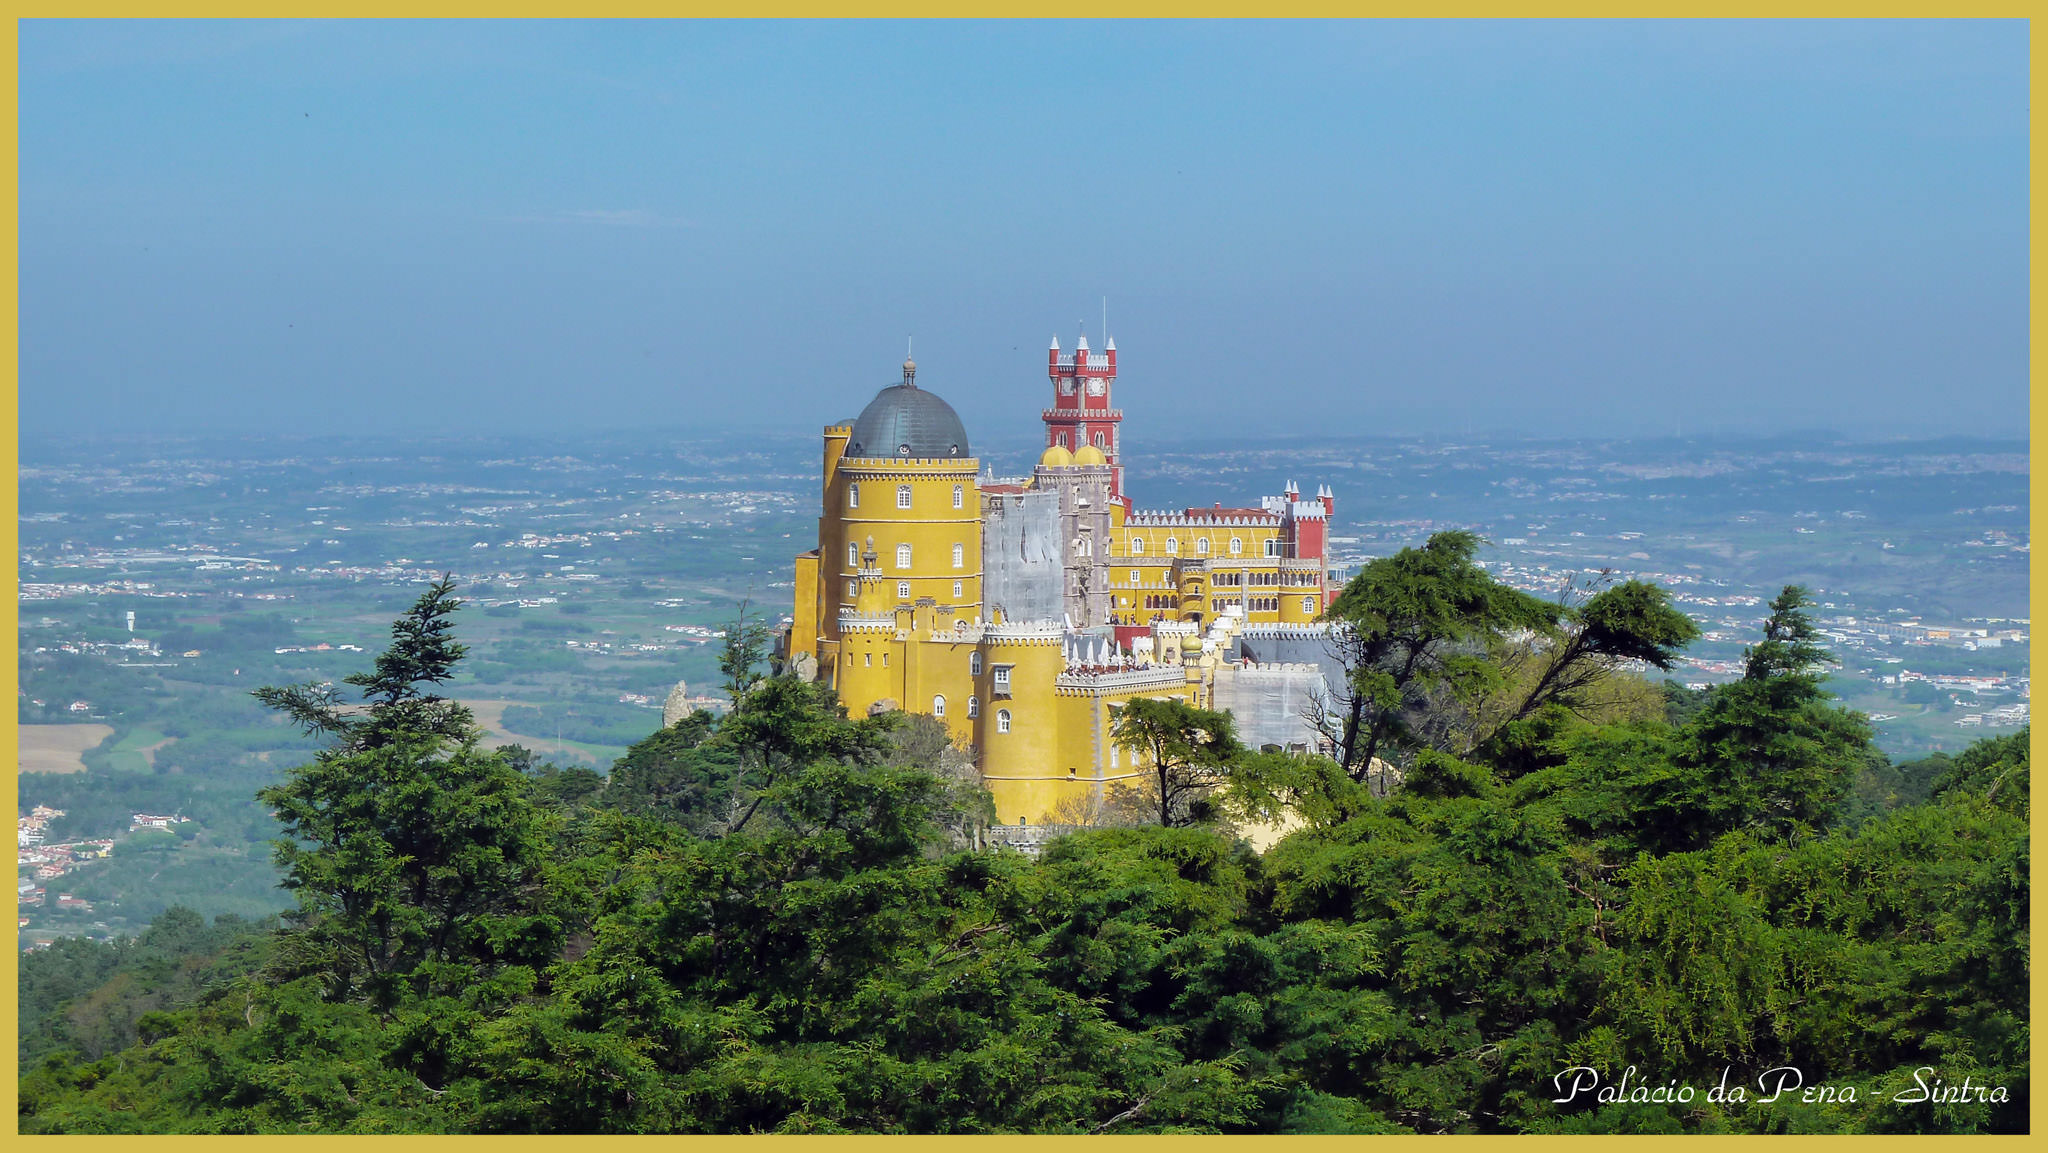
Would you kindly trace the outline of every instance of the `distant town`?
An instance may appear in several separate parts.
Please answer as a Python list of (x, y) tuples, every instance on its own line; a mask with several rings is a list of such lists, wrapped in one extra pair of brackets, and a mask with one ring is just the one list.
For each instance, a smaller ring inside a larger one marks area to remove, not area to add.
[[(658, 437), (636, 434), (547, 445), (153, 441), (25, 444), (20, 478), (21, 866), (25, 944), (63, 932), (112, 933), (174, 892), (199, 903), (232, 890), (237, 912), (279, 908), (266, 843), (273, 827), (248, 794), (312, 745), (253, 705), (248, 690), (269, 684), (342, 681), (384, 646), (391, 618), (428, 582), (450, 572), (468, 601), (457, 628), (471, 655), (447, 693), (470, 704), (492, 745), (521, 745), (539, 758), (602, 769), (653, 728), (677, 685), (693, 707), (720, 707), (716, 659), (725, 626), (743, 611), (772, 624), (788, 611), (791, 555), (816, 536), (816, 446), (801, 436)], [(1997, 441), (1867, 445), (1783, 441), (1543, 442), (1335, 440), (1242, 448), (1180, 445), (1130, 452), (1132, 484), (1162, 503), (1196, 508), (1303, 476), (1327, 477), (1339, 499), (1328, 542), (1334, 579), (1449, 527), (1485, 536), (1484, 563), (1505, 583), (1554, 598), (1598, 579), (1637, 577), (1663, 584), (1703, 630), (1672, 678), (1695, 688), (1734, 678), (1778, 588), (1796, 582), (1813, 589), (1825, 641), (1840, 662), (1829, 688), (1871, 718), (1879, 744), (1896, 759), (1949, 749), (2029, 722), (2027, 446)], [(81, 807), (60, 792), (88, 766), (133, 783), (131, 808)], [(996, 474), (1027, 470), (1036, 448), (1026, 442), (976, 446)], [(178, 827), (142, 861), (122, 866), (125, 838)], [(152, 808), (185, 796), (209, 812)]]

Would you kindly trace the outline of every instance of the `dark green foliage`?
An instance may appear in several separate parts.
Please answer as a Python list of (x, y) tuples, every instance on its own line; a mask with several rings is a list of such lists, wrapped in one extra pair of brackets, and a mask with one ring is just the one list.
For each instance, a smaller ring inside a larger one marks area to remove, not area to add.
[(398, 996), (401, 983), (419, 976), (431, 981), (433, 965), (464, 961), (488, 965), (550, 947), (560, 925), (532, 906), (531, 893), (553, 837), (547, 816), (532, 802), (530, 781), (500, 756), (481, 752), (466, 709), (423, 692), (419, 686), (446, 680), (463, 649), (449, 634), (452, 587), (445, 581), (431, 588), (393, 628), (394, 644), (378, 658), (376, 672), (350, 678), (370, 699), (362, 715), (344, 714), (294, 690), (263, 690), (258, 695), (311, 729), (334, 734), (338, 743), (257, 796), (273, 810), (287, 835), (275, 844), (286, 887), (298, 896), (303, 953), (343, 998), (362, 991), (382, 1003)]
[(1426, 744), (1423, 705), (1433, 697), (1466, 704), (1500, 684), (1499, 670), (1484, 658), (1484, 650), (1516, 630), (1552, 631), (1565, 609), (1496, 582), (1475, 560), (1481, 538), (1467, 531), (1437, 533), (1421, 548), (1411, 548), (1365, 564), (1331, 604), (1326, 616), (1346, 627), (1343, 656), (1349, 673), (1348, 696), (1327, 723), (1341, 765), (1361, 781), (1372, 770), (1375, 758)]
[(1116, 711), (1110, 733), (1116, 742), (1139, 753), (1149, 770), (1147, 801), (1162, 827), (1176, 827), (1203, 822), (1214, 814), (1214, 804), (1208, 795), (1224, 785), (1233, 763), (1247, 753), (1236, 734), (1235, 723), (1228, 713), (1194, 708), (1177, 699), (1136, 699), (1127, 702)]
[(51, 1052), (70, 1051), (91, 1062), (137, 1041), (137, 1022), (149, 1013), (193, 999), (205, 990), (251, 970), (267, 952), (274, 919), (247, 921), (231, 916), (217, 917), (211, 925), (189, 909), (174, 907), (163, 912), (140, 936), (101, 943), (79, 938), (61, 938), (50, 948), (24, 954), (19, 970), (19, 1055), (25, 1066)]
[[(1802, 595), (1789, 589), (1739, 682), (1629, 725), (1590, 723), (1572, 709), (1568, 685), (1463, 756), (1418, 742), (1382, 791), (1327, 759), (1240, 750), (1225, 719), (1170, 702), (1139, 702), (1118, 718), (1184, 780), (1160, 827), (1084, 830), (1053, 841), (1036, 862), (1008, 852), (959, 852), (988, 803), (937, 726), (896, 717), (847, 719), (828, 689), (779, 676), (746, 687), (725, 721), (700, 712), (634, 745), (605, 782), (514, 749), (485, 756), (464, 735), (394, 726), (369, 745), (343, 743), (266, 795), (301, 838), (286, 855), (303, 908), (290, 928), (254, 937), (177, 912), (126, 946), (62, 945), (24, 968), (23, 1132), (1331, 1133), (2020, 1132), (2028, 1126), (2028, 848), (2025, 734), (1896, 770), (1869, 748), (1865, 726), (1827, 701)], [(1640, 1080), (1706, 1088), (1781, 1064), (1862, 1092), (1856, 1101), (1558, 1105), (1552, 1078), (1570, 1065), (1600, 1068), (1609, 1084), (1633, 1064)], [(1261, 856), (1198, 819), (1197, 800), (1239, 818), (1294, 811), (1306, 825)], [(1923, 1105), (1891, 1100), (1928, 1066), (1944, 1081), (2001, 1085), (2004, 1100)], [(1487, 678), (1459, 662), (1495, 659), (1480, 645), (1437, 654), (1439, 673)], [(1560, 610), (1551, 634), (1563, 655), (1586, 619)], [(1654, 642), (1657, 597), (1624, 612)], [(1410, 704), (1460, 708), (1443, 681)]]
[(1805, 610), (1812, 602), (1803, 589), (1790, 585), (1773, 602), (1764, 641), (1746, 653), (1744, 677), (1720, 688), (1685, 730), (1685, 743), (1676, 760), (1681, 773), (1661, 798), (1689, 822), (1692, 830), (1669, 848), (1697, 848), (1721, 834), (1743, 828), (1759, 828), (1780, 836), (1824, 826), (1834, 812), (1868, 751), (1869, 727), (1861, 717), (1829, 703), (1818, 668), (1834, 659), (1814, 642), (1815, 632)]

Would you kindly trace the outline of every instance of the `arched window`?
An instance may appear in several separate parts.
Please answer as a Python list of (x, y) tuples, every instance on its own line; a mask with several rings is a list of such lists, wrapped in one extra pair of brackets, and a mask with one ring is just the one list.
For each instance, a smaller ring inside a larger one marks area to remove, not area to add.
[(912, 564), (912, 546), (908, 543), (899, 543), (896, 548), (896, 566), (900, 569), (909, 569)]
[(952, 567), (956, 569), (964, 568), (964, 544), (960, 543), (955, 543), (952, 547)]
[(957, 580), (953, 583), (952, 592), (952, 596), (957, 599), (963, 597), (963, 582)]
[(1107, 437), (1105, 433), (1098, 432), (1094, 434), (1094, 443), (1099, 448), (1106, 448), (1107, 444)]
[(849, 508), (859, 508), (859, 488), (858, 484), (850, 484), (848, 490), (848, 504)]
[(1302, 613), (1312, 615), (1316, 612), (1315, 605), (1316, 598), (1313, 596), (1304, 596), (1302, 599)]
[(1210, 542), (1207, 537), (1196, 538), (1196, 555), (1201, 556), (1208, 556), (1210, 549)]
[(961, 510), (964, 506), (964, 490), (963, 486), (955, 485), (952, 491), (952, 508)]
[(983, 658), (980, 652), (976, 651), (969, 654), (970, 676), (979, 677), (983, 671)]
[(846, 594), (849, 599), (858, 597), (858, 582), (850, 579), (847, 583), (847, 590)]
[(934, 718), (943, 719), (946, 715), (946, 701), (943, 695), (934, 695), (931, 714)]
[(1240, 537), (1231, 537), (1229, 543), (1229, 553), (1234, 556), (1242, 554), (1243, 548), (1243, 543)]
[(1143, 537), (1137, 536), (1132, 536), (1130, 544), (1130, 555), (1135, 556), (1145, 555), (1145, 541)]
[(970, 719), (978, 718), (980, 711), (979, 701), (977, 696), (969, 696), (967, 704), (967, 714)]
[(897, 509), (910, 509), (912, 505), (912, 490), (911, 485), (898, 485), (897, 492)]
[(1006, 709), (1000, 709), (997, 714), (997, 733), (1006, 734), (1011, 731), (1011, 712)]
[(899, 600), (908, 600), (911, 596), (911, 587), (910, 582), (906, 581), (898, 582), (897, 589), (897, 593)]
[(858, 545), (850, 541), (847, 546), (847, 565), (851, 568), (858, 568), (860, 562)]
[(1058, 443), (1060, 447), (1069, 447), (1069, 442), (1068, 434), (1063, 432), (1058, 435)]
[(1277, 538), (1267, 538), (1264, 543), (1264, 555), (1268, 557), (1276, 557), (1280, 556), (1280, 549), (1281, 541)]
[(1166, 555), (1175, 556), (1179, 555), (1179, 542), (1177, 537), (1170, 537), (1166, 539), (1165, 549)]

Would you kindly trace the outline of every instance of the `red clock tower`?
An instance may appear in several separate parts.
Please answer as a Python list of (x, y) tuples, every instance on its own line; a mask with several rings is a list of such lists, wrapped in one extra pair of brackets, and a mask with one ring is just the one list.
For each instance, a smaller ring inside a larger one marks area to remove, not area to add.
[(1111, 404), (1111, 390), (1116, 374), (1116, 348), (1112, 338), (1101, 353), (1091, 352), (1084, 334), (1072, 354), (1063, 355), (1055, 335), (1048, 353), (1048, 373), (1055, 392), (1055, 406), (1043, 411), (1048, 447), (1057, 445), (1075, 452), (1085, 445), (1098, 449), (1112, 469), (1111, 496), (1129, 508), (1122, 486), (1119, 427), (1122, 413)]

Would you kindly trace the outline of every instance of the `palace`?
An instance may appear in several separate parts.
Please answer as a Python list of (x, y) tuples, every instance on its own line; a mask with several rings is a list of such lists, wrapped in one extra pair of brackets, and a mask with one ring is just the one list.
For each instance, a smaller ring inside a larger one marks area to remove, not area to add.
[(974, 753), (1004, 824), (1044, 822), (1070, 802), (1149, 775), (1132, 752), (1109, 740), (1113, 712), (1134, 697), (1172, 697), (1233, 714), (1246, 744), (1309, 747), (1318, 737), (1305, 718), (1331, 670), (1319, 616), (1333, 592), (1325, 553), (1335, 498), (1326, 487), (1307, 500), (1294, 485), (1245, 507), (1137, 510), (1125, 492), (1119, 431), (1122, 415), (1110, 397), (1117, 372), (1116, 344), (1091, 352), (1084, 335), (1070, 355), (1053, 340), (1046, 362), (1054, 403), (1042, 411), (1046, 446), (1031, 477), (1000, 479), (983, 473), (953, 407), (916, 383), (916, 363), (905, 361), (902, 383), (882, 389), (857, 418), (824, 428), (818, 548), (796, 557), (793, 618), (778, 640), (778, 658), (799, 675), (830, 682), (851, 713), (906, 709), (937, 717)]

